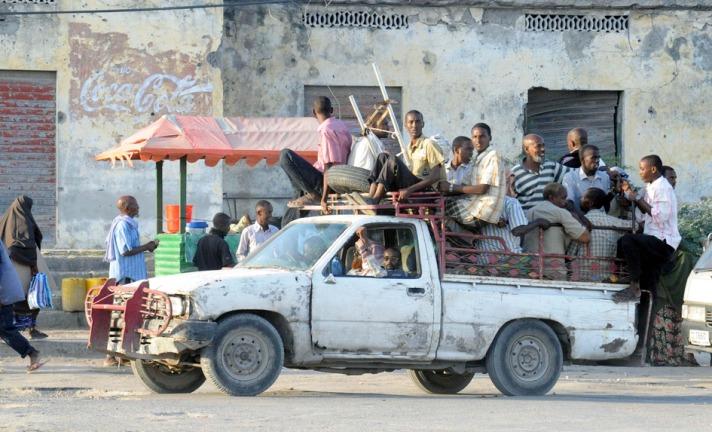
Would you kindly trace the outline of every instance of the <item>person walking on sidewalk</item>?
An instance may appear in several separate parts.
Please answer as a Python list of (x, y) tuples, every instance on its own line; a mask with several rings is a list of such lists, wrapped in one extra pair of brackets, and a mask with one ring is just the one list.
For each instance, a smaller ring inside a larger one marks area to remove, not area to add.
[(21, 287), (24, 293), (24, 298), (14, 305), (15, 320), (20, 329), (28, 329), (30, 339), (42, 339), (48, 336), (37, 329), (36, 324), (40, 309), (30, 309), (26, 298), (33, 276), (39, 272), (38, 267), (41, 258), (40, 249), (43, 236), (31, 212), (34, 200), (23, 195), (16, 198), (5, 212), (0, 221), (0, 237), (8, 249), (11, 262), (19, 279)]
[(0, 240), (0, 338), (23, 358), (29, 357), (30, 363), (27, 369), (29, 373), (38, 369), (45, 363), (40, 360), (40, 354), (20, 333), (14, 324), (13, 317), (13, 304), (25, 299), (25, 295), (19, 278), (3, 243)]

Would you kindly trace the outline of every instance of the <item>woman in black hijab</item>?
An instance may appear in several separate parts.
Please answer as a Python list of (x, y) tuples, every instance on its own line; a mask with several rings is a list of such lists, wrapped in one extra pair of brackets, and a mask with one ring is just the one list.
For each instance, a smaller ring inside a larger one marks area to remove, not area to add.
[[(26, 295), (33, 275), (38, 274), (38, 251), (41, 247), (42, 234), (31, 212), (33, 202), (31, 198), (23, 195), (15, 199), (5, 212), (0, 221), (0, 236), (7, 248), (12, 262), (15, 267)], [(26, 299), (14, 305), (17, 327), (29, 329), (29, 335), (31, 339), (38, 339), (47, 338), (46, 334), (36, 329), (36, 321), (40, 309), (31, 310)]]

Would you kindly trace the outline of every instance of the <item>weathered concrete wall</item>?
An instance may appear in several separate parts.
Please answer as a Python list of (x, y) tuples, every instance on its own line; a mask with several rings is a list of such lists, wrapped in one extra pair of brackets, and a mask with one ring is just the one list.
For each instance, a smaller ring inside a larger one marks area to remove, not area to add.
[[(493, 127), (493, 144), (510, 159), (518, 157), (524, 124), (524, 109), (529, 88), (544, 87), (553, 90), (617, 90), (623, 92), (621, 138), (623, 163), (636, 172), (638, 157), (657, 152), (666, 163), (678, 168), (678, 191), (682, 200), (693, 200), (708, 194), (712, 181), (712, 151), (707, 144), (711, 138), (708, 102), (712, 96), (712, 26), (712, 13), (680, 10), (631, 11), (629, 33), (525, 33), (523, 9), (457, 7), (439, 8), (389, 7), (374, 10), (405, 12), (410, 18), (409, 29), (395, 30), (308, 28), (301, 24), (301, 7), (267, 6), (226, 12), (225, 31), (220, 49), (211, 55), (211, 61), (223, 69), (225, 112), (234, 115), (298, 115), (303, 112), (303, 85), (376, 85), (370, 64), (377, 62), (388, 85), (403, 86), (403, 112), (416, 107), (425, 113), (426, 133), (444, 132), (448, 138), (467, 133), (474, 122), (485, 121)], [(254, 170), (230, 169), (225, 171), (226, 190), (248, 176), (264, 175)]]
[[(57, 71), (57, 175), (58, 179), (57, 210), (57, 248), (83, 248), (102, 247), (108, 226), (116, 213), (113, 202), (122, 194), (135, 194), (141, 206), (142, 233), (147, 238), (155, 234), (155, 165), (138, 161), (133, 168), (112, 167), (107, 163), (94, 162), (94, 156), (166, 113), (206, 115), (223, 115), (221, 72), (206, 61), (207, 55), (219, 46), (222, 30), (222, 12), (219, 8), (186, 11), (10, 17), (0, 27), (0, 69)], [(188, 202), (195, 204), (194, 216), (207, 219), (222, 208), (222, 169), (207, 169), (201, 162), (189, 166)], [(178, 162), (165, 164), (165, 203), (178, 202)], [(80, 5), (85, 9), (135, 8), (137, 3), (127, 0), (87, 0)], [(34, 6), (34, 10), (75, 9), (78, 2), (63, 0), (52, 6)], [(169, 6), (183, 2), (150, 0), (141, 2), (141, 6)], [(30, 6), (15, 6), (27, 10)]]

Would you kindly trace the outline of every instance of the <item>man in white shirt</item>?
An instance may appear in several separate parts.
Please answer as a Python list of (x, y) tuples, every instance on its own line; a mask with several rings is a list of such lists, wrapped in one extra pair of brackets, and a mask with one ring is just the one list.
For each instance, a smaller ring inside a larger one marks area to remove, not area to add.
[(646, 184), (642, 194), (636, 194), (626, 181), (621, 185), (627, 199), (631, 201), (637, 209), (636, 218), (645, 225), (643, 234), (631, 234), (623, 236), (618, 243), (618, 255), (626, 260), (631, 278), (630, 287), (613, 295), (614, 302), (635, 301), (640, 298), (642, 288), (655, 292), (661, 269), (665, 263), (671, 259), (681, 240), (678, 229), (677, 214), (677, 200), (671, 185), (663, 176), (663, 163), (658, 155), (651, 155), (641, 158), (639, 165), (639, 175)]
[(242, 262), (245, 258), (271, 237), (274, 233), (278, 232), (278, 228), (268, 223), (273, 211), (272, 205), (267, 200), (259, 200), (256, 205), (256, 222), (243, 230), (240, 237), (240, 242), (237, 251), (237, 256), (238, 262)]
[(461, 185), (464, 180), (469, 180), (472, 172), (472, 164), (470, 163), (474, 152), (474, 146), (471, 140), (464, 136), (458, 136), (453, 140), (452, 147), (452, 151), (453, 157), (445, 163), (444, 168), (446, 183), (441, 181), (439, 188), (442, 192), (449, 190), (449, 184), (456, 185)]

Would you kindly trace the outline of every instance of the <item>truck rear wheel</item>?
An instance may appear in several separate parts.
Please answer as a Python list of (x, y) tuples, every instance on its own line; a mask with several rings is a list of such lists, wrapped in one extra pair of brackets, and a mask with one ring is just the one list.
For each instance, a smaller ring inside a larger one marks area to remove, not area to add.
[(408, 370), (409, 375), (413, 381), (419, 388), (428, 393), (435, 394), (455, 394), (467, 387), (473, 378), (474, 373), (470, 373), (458, 374), (442, 370)]
[(227, 318), (219, 323), (212, 343), (201, 351), (201, 365), (205, 374), (221, 391), (234, 396), (253, 396), (261, 393), (270, 387), (280, 374), (283, 364), (284, 352), (283, 343), (279, 334), (273, 326), (264, 318), (251, 314), (241, 314)]
[(174, 393), (190, 393), (198, 389), (205, 381), (205, 376), (200, 368), (196, 367), (184, 367), (174, 370), (160, 363), (142, 360), (132, 360), (132, 372), (151, 390), (159, 394)]
[(563, 354), (560, 342), (551, 328), (541, 321), (532, 319), (525, 319), (512, 322), (503, 328), (495, 339), (487, 354), (486, 361), (486, 368), (492, 382), (501, 393), (510, 396), (544, 395), (551, 390), (558, 380), (563, 364)]

